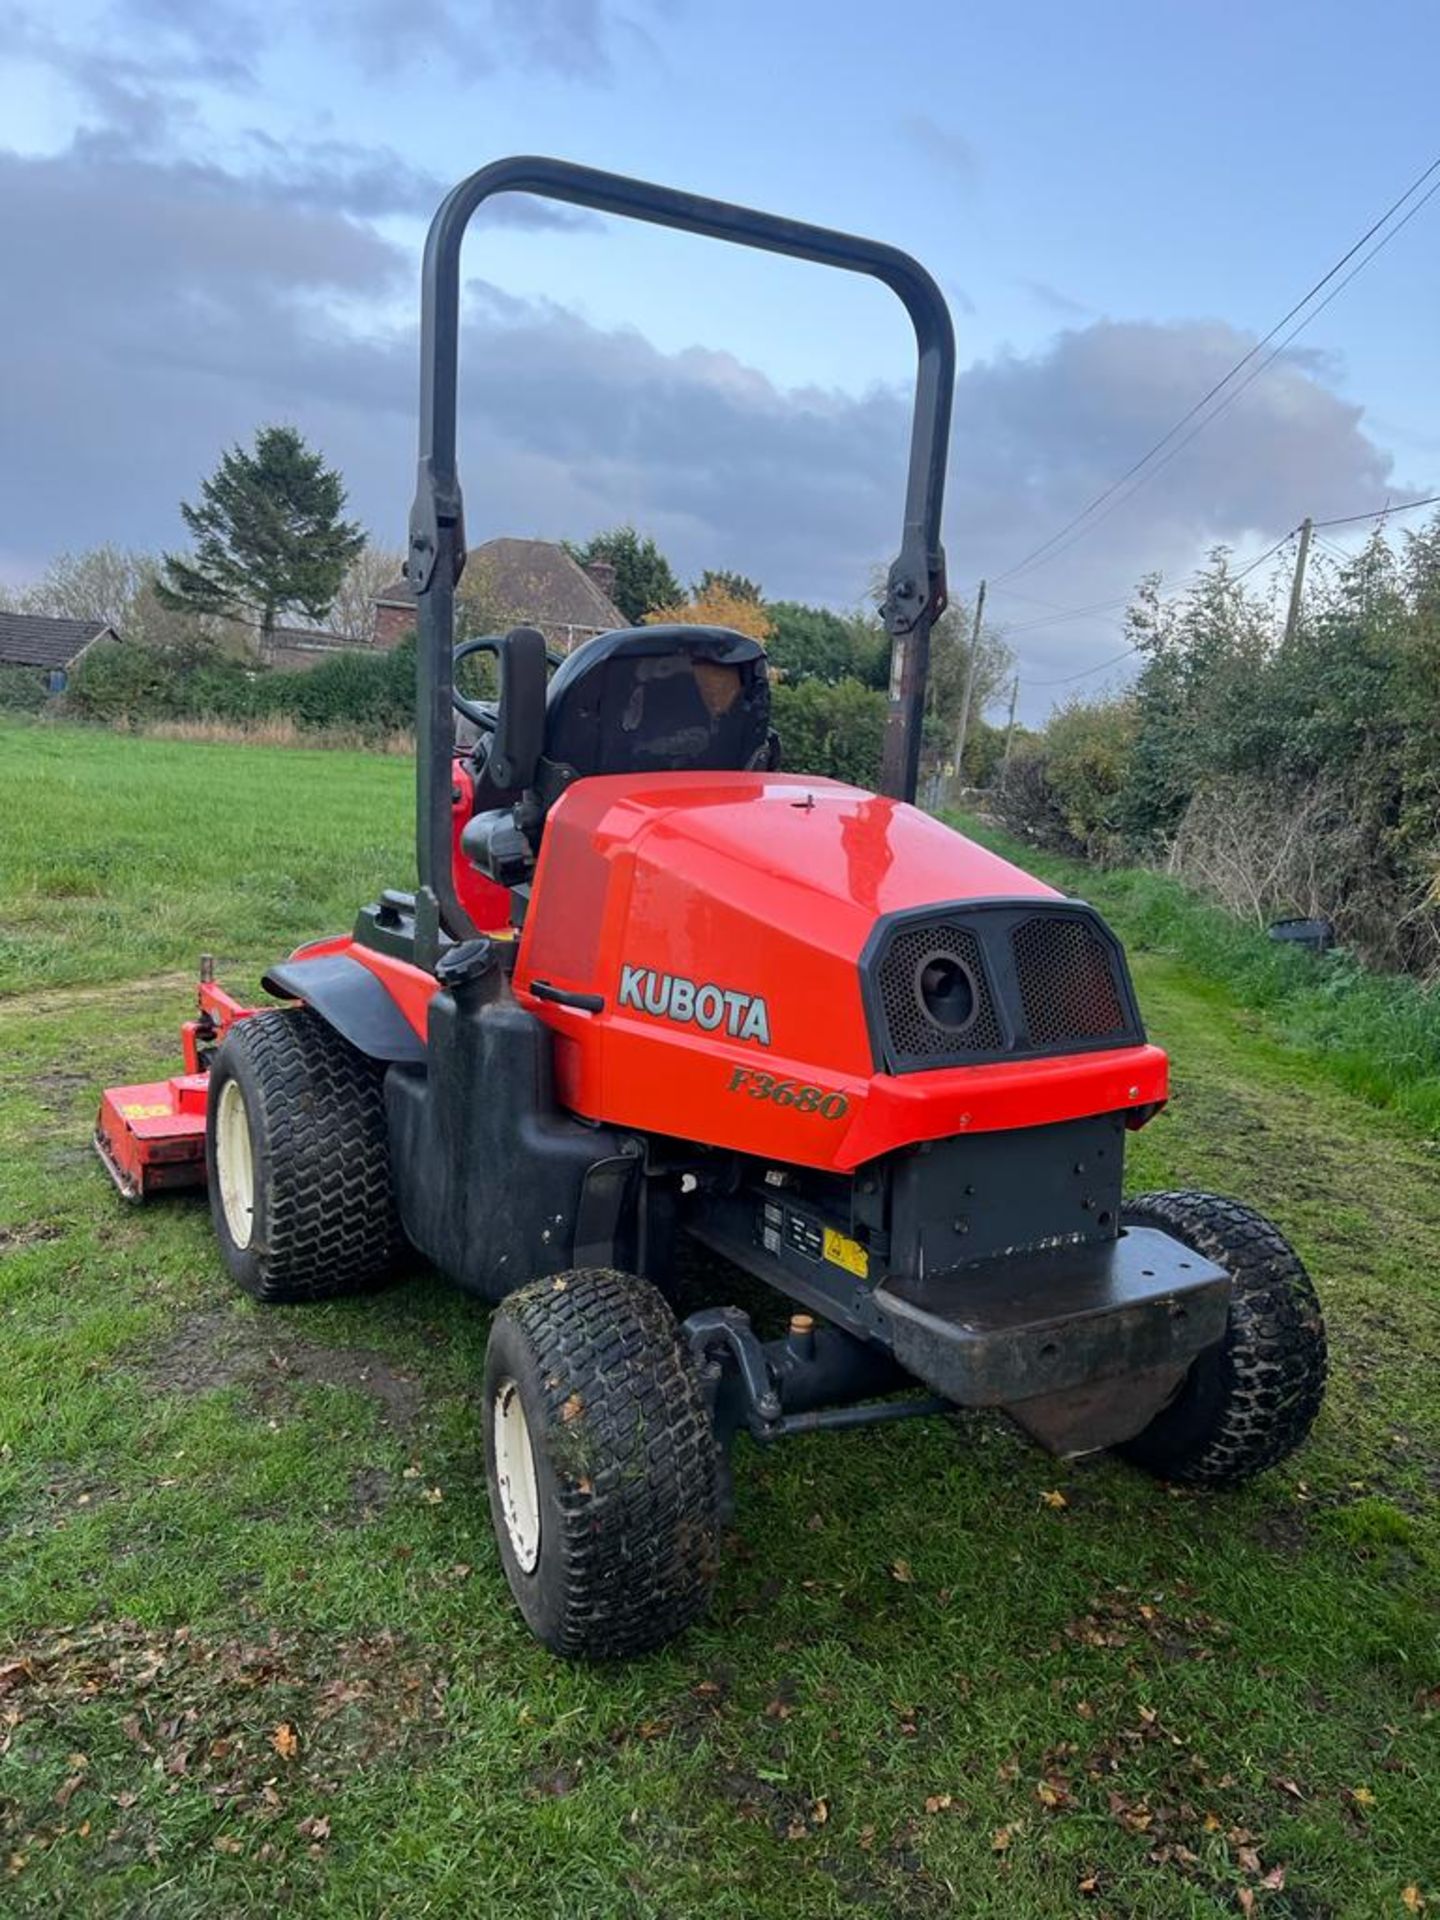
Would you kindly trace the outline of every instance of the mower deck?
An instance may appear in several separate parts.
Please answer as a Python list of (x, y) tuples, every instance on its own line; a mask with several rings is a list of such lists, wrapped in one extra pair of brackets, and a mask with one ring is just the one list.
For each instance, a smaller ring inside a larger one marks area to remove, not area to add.
[(155, 1193), (205, 1184), (206, 1072), (177, 1075), (166, 1080), (115, 1087), (104, 1091), (92, 1143), (123, 1198), (137, 1203)]

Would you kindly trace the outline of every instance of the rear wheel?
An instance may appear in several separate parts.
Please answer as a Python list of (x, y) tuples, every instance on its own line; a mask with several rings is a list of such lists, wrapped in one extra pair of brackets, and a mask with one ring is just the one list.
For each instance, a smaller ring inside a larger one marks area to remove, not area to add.
[(274, 1303), (332, 1298), (372, 1286), (390, 1267), (402, 1243), (392, 1195), (381, 1068), (350, 1046), (307, 1007), (268, 1011), (232, 1025), (213, 1063), (209, 1081), (206, 1149), (211, 1215), (227, 1269), (240, 1286), (260, 1302)]
[(546, 1647), (565, 1656), (598, 1659), (641, 1654), (677, 1636), (704, 1611), (718, 1561), (716, 1450), (710, 1417), (681, 1330), (659, 1291), (644, 1279), (604, 1269), (584, 1269), (541, 1280), (503, 1300), (492, 1322), (484, 1375), (485, 1451), (492, 1517), (506, 1577), (529, 1628)]
[(1321, 1407), (1328, 1359), (1324, 1323), (1315, 1289), (1299, 1257), (1271, 1221), (1246, 1206), (1209, 1194), (1188, 1191), (1150, 1194), (1126, 1203), (1125, 1224), (1159, 1228), (1228, 1270), (1233, 1284), (1225, 1337), (1197, 1358), (1176, 1396), (1139, 1435), (1118, 1449), (1126, 1458), (1165, 1479), (1197, 1485), (1236, 1485), (1279, 1463), (1303, 1443)]

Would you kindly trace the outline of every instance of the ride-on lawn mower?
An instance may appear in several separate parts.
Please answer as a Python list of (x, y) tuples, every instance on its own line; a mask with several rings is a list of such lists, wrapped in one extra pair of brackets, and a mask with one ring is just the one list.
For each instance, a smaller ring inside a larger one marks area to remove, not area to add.
[[(1166, 1101), (1167, 1058), (1146, 1040), (1122, 949), (1098, 916), (914, 808), (930, 627), (946, 601), (939, 525), (955, 357), (950, 321), (938, 287), (914, 260), (888, 246), (550, 160), (499, 161), (456, 187), (434, 218), (424, 260), (420, 461), (407, 564), (418, 607), (418, 886), (362, 908), (353, 932), (303, 947), (264, 978), (280, 1007), (243, 1008), (202, 968), (198, 1017), (184, 1027), (185, 1074), (104, 1095), (96, 1145), (129, 1197), (205, 1180), (225, 1266), (262, 1303), (326, 1299), (377, 1283), (407, 1244), (495, 1307), (484, 1377), (484, 1441), (493, 1519), (507, 1579), (534, 1634), (567, 1656), (632, 1655), (671, 1638), (701, 1613), (713, 1580), (734, 1434), (762, 1440), (961, 1407), (999, 1407), (1058, 1455), (1113, 1448), (1167, 1479), (1212, 1485), (1241, 1481), (1287, 1456), (1307, 1434), (1323, 1395), (1326, 1338), (1311, 1281), (1278, 1230), (1243, 1205), (1197, 1192), (1121, 1197), (1125, 1139)], [(903, 534), (882, 610), (893, 648), (881, 795), (779, 768), (763, 647), (729, 630), (664, 624), (599, 635), (554, 662), (534, 629), (452, 646), (455, 587), (466, 551), (455, 457), (460, 245), (474, 210), (503, 190), (525, 191), (876, 277), (908, 308), (920, 354)], [(776, 1289), (794, 1308), (786, 1336), (764, 1341), (734, 1304), (676, 1317), (666, 1299), (686, 1239)], [(495, 655), (499, 699), (481, 704), (456, 692), (455, 663), (478, 651)], [(457, 751), (454, 708), (478, 738)]]

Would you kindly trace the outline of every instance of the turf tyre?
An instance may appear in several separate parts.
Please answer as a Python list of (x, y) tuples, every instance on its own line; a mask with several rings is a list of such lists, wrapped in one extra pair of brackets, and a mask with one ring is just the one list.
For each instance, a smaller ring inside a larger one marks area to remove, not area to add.
[[(234, 1280), (258, 1302), (273, 1304), (326, 1300), (366, 1290), (385, 1278), (403, 1243), (392, 1188), (381, 1068), (352, 1047), (309, 1008), (272, 1009), (232, 1025), (211, 1069), (207, 1107), (206, 1156), (211, 1213), (225, 1265)], [(224, 1196), (217, 1118), (235, 1107), (242, 1104), (253, 1171), (249, 1237), (234, 1232)]]
[(1298, 1255), (1270, 1220), (1242, 1204), (1200, 1191), (1147, 1194), (1125, 1203), (1124, 1223), (1160, 1229), (1228, 1270), (1233, 1283), (1225, 1337), (1196, 1360), (1177, 1395), (1140, 1434), (1117, 1450), (1126, 1458), (1164, 1480), (1214, 1487), (1241, 1484), (1290, 1456), (1306, 1439), (1323, 1400), (1327, 1366), (1326, 1334), (1318, 1295)]
[[(641, 1655), (677, 1637), (705, 1611), (718, 1565), (719, 1527), (716, 1444), (709, 1412), (681, 1329), (659, 1290), (646, 1280), (608, 1269), (582, 1269), (540, 1280), (504, 1299), (492, 1321), (484, 1373), (484, 1423), (487, 1481), (495, 1532), (506, 1577), (528, 1627), (545, 1647), (567, 1658), (598, 1660)], [(517, 1538), (497, 1469), (497, 1406), (509, 1392), (518, 1394), (531, 1447), (538, 1540)]]

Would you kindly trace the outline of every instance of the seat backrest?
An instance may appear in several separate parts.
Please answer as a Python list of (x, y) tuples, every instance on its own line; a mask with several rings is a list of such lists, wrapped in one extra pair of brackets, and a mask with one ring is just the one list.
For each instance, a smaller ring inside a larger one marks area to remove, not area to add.
[(758, 641), (725, 628), (669, 624), (614, 631), (584, 641), (561, 665), (550, 682), (539, 788), (547, 804), (574, 779), (597, 774), (650, 774), (663, 771), (738, 771), (767, 766), (770, 752), (770, 693), (765, 651)]

